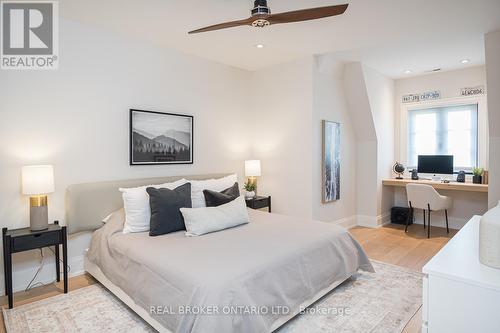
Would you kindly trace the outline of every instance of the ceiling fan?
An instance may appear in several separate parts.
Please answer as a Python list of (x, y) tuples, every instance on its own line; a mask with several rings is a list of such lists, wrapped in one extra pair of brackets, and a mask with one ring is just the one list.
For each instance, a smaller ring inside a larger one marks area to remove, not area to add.
[(287, 12), (275, 14), (271, 14), (271, 11), (267, 4), (267, 0), (254, 0), (254, 7), (251, 12), (251, 17), (246, 19), (222, 23), (195, 30), (188, 32), (192, 34), (223, 29), (245, 25), (262, 28), (270, 25), (305, 21), (334, 16), (343, 14), (346, 11), (348, 4), (330, 6), (313, 8)]

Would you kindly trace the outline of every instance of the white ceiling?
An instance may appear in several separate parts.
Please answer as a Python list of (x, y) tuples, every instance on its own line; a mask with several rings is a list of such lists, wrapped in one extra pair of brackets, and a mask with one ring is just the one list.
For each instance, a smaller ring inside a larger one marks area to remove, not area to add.
[[(60, 16), (70, 19), (112, 30), (159, 45), (176, 49), (221, 63), (249, 70), (254, 70), (313, 54), (335, 53), (345, 61), (359, 60), (391, 77), (401, 77), (406, 68), (418, 73), (435, 68), (451, 69), (462, 66), (459, 61), (466, 58), (474, 65), (484, 63), (483, 34), (500, 28), (500, 0), (294, 0), (268, 0), (274, 13), (312, 7), (346, 3), (350, 4), (345, 14), (341, 16), (306, 22), (272, 26), (264, 29), (251, 28), (247, 26), (188, 36), (187, 31), (213, 24), (248, 17), (253, 4), (252, 0), (89, 0), (60, 0)], [(254, 46), (261, 43), (266, 46), (259, 50)]]

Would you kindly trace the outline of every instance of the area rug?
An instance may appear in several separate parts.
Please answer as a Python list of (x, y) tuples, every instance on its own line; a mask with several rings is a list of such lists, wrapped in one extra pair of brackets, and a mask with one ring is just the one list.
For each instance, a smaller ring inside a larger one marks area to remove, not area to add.
[[(377, 273), (360, 272), (348, 280), (280, 328), (276, 332), (283, 333), (352, 332), (400, 332), (421, 306), (422, 274), (399, 267), (371, 260)], [(3, 311), (7, 333), (111, 332), (155, 332), (152, 328), (101, 285), (96, 284), (64, 294)]]
[(422, 305), (422, 273), (396, 266), (371, 260), (376, 273), (360, 272), (346, 281), (334, 290), (328, 294), (276, 331), (280, 333), (292, 333), (341, 332), (400, 333)]

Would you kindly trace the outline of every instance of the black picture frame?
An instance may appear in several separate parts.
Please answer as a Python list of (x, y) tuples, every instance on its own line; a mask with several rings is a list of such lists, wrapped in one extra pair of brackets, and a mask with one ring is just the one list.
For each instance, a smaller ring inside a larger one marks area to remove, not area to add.
[[(129, 163), (131, 166), (144, 165), (171, 165), (194, 164), (194, 117), (191, 115), (145, 110), (135, 109), (129, 109)], [(170, 132), (182, 136), (182, 141), (178, 138), (173, 138), (164, 134), (158, 135), (162, 124), (154, 123), (154, 117), (161, 122), (161, 118), (157, 117), (165, 117), (174, 122), (181, 123), (184, 128), (188, 127), (188, 132), (182, 129), (170, 127), (162, 129), (164, 133)], [(137, 128), (138, 124), (136, 118), (147, 119), (149, 115), (154, 128)], [(186, 124), (182, 124), (182, 117), (186, 120)], [(141, 145), (143, 151), (139, 151), (139, 141)], [(157, 152), (150, 150), (159, 150)], [(151, 131), (151, 134), (146, 132)]]

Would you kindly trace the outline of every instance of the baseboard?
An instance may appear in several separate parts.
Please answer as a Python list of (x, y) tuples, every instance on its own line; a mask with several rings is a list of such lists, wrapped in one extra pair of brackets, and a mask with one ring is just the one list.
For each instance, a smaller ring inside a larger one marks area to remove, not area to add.
[(357, 224), (357, 220), (356, 216), (349, 216), (351, 217), (347, 217), (333, 221), (332, 223), (337, 225), (341, 226), (346, 229), (349, 229), (356, 226)]
[(375, 217), (363, 215), (355, 215), (339, 219), (329, 222), (330, 223), (338, 225), (346, 229), (349, 229), (358, 226), (366, 227), (371, 228), (378, 228), (386, 224), (390, 223), (390, 212), (388, 212)]
[(357, 215), (356, 218), (358, 227), (359, 226), (370, 228), (378, 228), (386, 224), (390, 223), (390, 212), (386, 212), (382, 214), (377, 216)]
[[(39, 267), (39, 263), (37, 260), (32, 267), (17, 270), (13, 266), (13, 292), (24, 291), (33, 277)], [(40, 282), (44, 284), (52, 283), (55, 279), (55, 262), (54, 256), (46, 255), (45, 258), (45, 263), (43, 268), (38, 275), (34, 282)], [(68, 265), (70, 266), (69, 277), (81, 275), (84, 273), (84, 255), (77, 256), (68, 258)], [(0, 287), (0, 294), (5, 295), (5, 286), (2, 275), (2, 283)]]
[(391, 219), (391, 212), (386, 212), (378, 216), (377, 217), (377, 226), (380, 227), (389, 224)]

